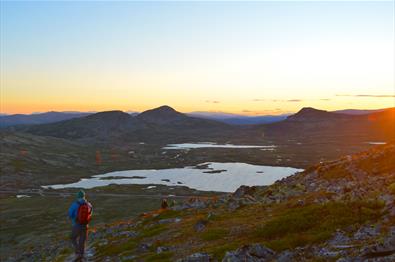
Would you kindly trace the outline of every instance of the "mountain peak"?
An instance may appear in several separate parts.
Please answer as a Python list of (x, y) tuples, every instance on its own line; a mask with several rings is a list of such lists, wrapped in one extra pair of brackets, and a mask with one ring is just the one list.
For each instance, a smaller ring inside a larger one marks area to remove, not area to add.
[(183, 114), (177, 111), (173, 108), (169, 106), (165, 105), (162, 106), (158, 107), (153, 109), (147, 110), (141, 113), (140, 115), (145, 114), (161, 113), (174, 114)]
[(162, 105), (164, 106), (161, 106), (147, 111), (165, 112), (170, 113), (178, 113), (179, 115), (179, 112), (178, 112), (173, 108), (167, 105)]
[(296, 113), (299, 114), (305, 114), (310, 113), (308, 114), (324, 113), (329, 112), (327, 111), (318, 109), (311, 107), (304, 107), (298, 112)]
[(113, 110), (111, 111), (106, 111), (100, 112), (87, 116), (87, 118), (94, 119), (104, 119), (121, 118), (129, 118), (130, 116), (130, 115), (122, 111), (118, 110)]
[(299, 111), (295, 114), (288, 117), (287, 120), (298, 121), (319, 121), (337, 119), (342, 117), (341, 115), (333, 113), (323, 110), (316, 109), (311, 107), (304, 107)]
[(137, 117), (142, 120), (149, 123), (153, 123), (162, 124), (167, 123), (181, 119), (186, 118), (187, 116), (177, 111), (171, 107), (166, 105), (162, 106), (160, 106), (160, 107), (145, 111), (138, 115)]

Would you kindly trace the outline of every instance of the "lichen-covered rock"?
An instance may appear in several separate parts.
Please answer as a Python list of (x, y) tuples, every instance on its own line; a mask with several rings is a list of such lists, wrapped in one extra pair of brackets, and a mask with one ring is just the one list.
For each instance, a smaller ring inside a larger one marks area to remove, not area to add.
[(169, 218), (167, 219), (162, 219), (157, 222), (160, 224), (167, 224), (174, 223), (178, 223), (182, 220), (179, 218)]
[(163, 246), (159, 246), (158, 248), (157, 246), (156, 253), (159, 254), (170, 250), (170, 248), (168, 247)]
[(285, 251), (284, 251), (277, 256), (276, 261), (279, 262), (292, 262), (294, 259), (294, 252), (287, 250)]
[(354, 234), (353, 238), (356, 240), (363, 240), (368, 239), (372, 237), (378, 236), (380, 233), (380, 227), (378, 226), (363, 226)]
[(140, 252), (145, 252), (149, 251), (149, 250), (152, 245), (151, 243), (141, 243), (140, 245), (139, 243), (137, 250)]
[(395, 226), (391, 227), (387, 235), (384, 236), (383, 240), (379, 243), (378, 244), (365, 247), (362, 251), (362, 255), (366, 257), (384, 257), (389, 256), (394, 254), (395, 256)]
[(234, 251), (226, 252), (226, 253), (222, 261), (225, 262), (245, 262), (243, 261), (260, 262), (269, 261), (274, 257), (275, 253), (274, 251), (262, 245), (258, 244), (254, 244), (252, 245), (247, 245), (240, 248)]
[(202, 220), (204, 219), (200, 220), (194, 225), (194, 228), (196, 232), (200, 232), (204, 230), (205, 229), (208, 222), (207, 220)]
[(342, 232), (341, 231), (337, 231), (334, 235), (333, 238), (328, 241), (328, 244), (331, 246), (335, 247), (339, 247), (347, 245), (350, 243), (350, 238)]
[(239, 206), (241, 206), (239, 202), (234, 200), (230, 200), (232, 201), (229, 201), (228, 206), (228, 210), (232, 212), (239, 208), (241, 207)]
[(246, 196), (247, 195), (252, 196), (254, 195), (256, 191), (256, 187), (252, 186), (253, 187), (243, 185), (239, 187), (232, 195), (233, 198), (241, 198)]
[(206, 253), (195, 253), (191, 255), (182, 259), (177, 260), (177, 262), (208, 262), (213, 261), (210, 255)]
[(315, 256), (326, 259), (335, 258), (344, 255), (344, 252), (342, 251), (334, 251), (324, 247), (325, 248), (320, 248), (314, 252)]
[(134, 231), (122, 231), (120, 232), (116, 235), (123, 236), (130, 238), (137, 237), (138, 234)]

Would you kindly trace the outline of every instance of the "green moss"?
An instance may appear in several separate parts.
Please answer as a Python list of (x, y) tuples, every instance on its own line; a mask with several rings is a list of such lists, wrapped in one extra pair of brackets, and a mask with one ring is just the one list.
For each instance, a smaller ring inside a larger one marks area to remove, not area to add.
[(395, 195), (395, 183), (392, 183), (392, 184), (388, 186), (388, 188), (391, 193), (391, 194)]
[(213, 229), (209, 229), (201, 234), (201, 238), (206, 241), (211, 241), (221, 239), (228, 235), (228, 230), (220, 228), (217, 228)]
[(102, 256), (109, 256), (118, 255), (127, 250), (132, 250), (136, 248), (138, 243), (137, 242), (136, 240), (130, 240), (125, 242), (119, 243), (113, 243), (102, 246), (96, 247), (96, 252), (99, 257)]
[(143, 238), (151, 237), (159, 234), (166, 230), (167, 230), (168, 227), (165, 225), (155, 225), (155, 226), (143, 229), (144, 230), (140, 231), (139, 237), (140, 239)]
[(164, 211), (158, 215), (155, 219), (156, 220), (166, 219), (179, 217), (182, 213), (181, 211), (170, 210), (166, 210)]
[(66, 261), (67, 257), (68, 257), (73, 253), (71, 249), (69, 248), (63, 248), (65, 249), (61, 250), (59, 254), (54, 261), (55, 262), (57, 262)]
[(213, 258), (219, 260), (217, 261), (221, 261), (227, 251), (231, 251), (236, 249), (241, 246), (241, 244), (237, 242), (233, 242), (228, 244), (222, 245), (216, 245), (212, 248), (207, 249), (202, 251), (205, 252), (209, 254), (212, 254)]
[(67, 255), (72, 253), (72, 249), (70, 248), (65, 248), (61, 250), (60, 253), (62, 255)]
[(155, 261), (161, 261), (163, 262), (172, 261), (173, 252), (167, 251), (165, 252), (161, 252), (163, 253), (149, 255), (146, 257), (145, 257), (144, 261), (150, 262), (150, 261), (154, 262)]

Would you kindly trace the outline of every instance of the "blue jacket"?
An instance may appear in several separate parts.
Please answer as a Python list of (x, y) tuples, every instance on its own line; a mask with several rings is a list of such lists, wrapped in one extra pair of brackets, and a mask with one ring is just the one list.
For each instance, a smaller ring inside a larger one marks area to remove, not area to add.
[(76, 220), (78, 211), (80, 204), (86, 203), (90, 206), (91, 214), (93, 210), (93, 209), (91, 204), (87, 201), (84, 199), (80, 198), (73, 202), (69, 209), (68, 213), (68, 217), (72, 220), (72, 224), (73, 226), (77, 224), (78, 224)]

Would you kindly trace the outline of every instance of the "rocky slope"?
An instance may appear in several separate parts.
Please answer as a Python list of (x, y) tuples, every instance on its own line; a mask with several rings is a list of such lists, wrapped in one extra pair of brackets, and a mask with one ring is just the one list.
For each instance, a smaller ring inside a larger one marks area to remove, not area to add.
[[(241, 187), (233, 194), (209, 198), (196, 198), (180, 203), (176, 203), (168, 210), (158, 210), (148, 214), (142, 214), (140, 218), (91, 229), (88, 260), (93, 261), (395, 261), (395, 144), (376, 147), (368, 151), (311, 167), (303, 172), (282, 180), (269, 187)], [(67, 260), (71, 258), (70, 250), (65, 239), (61, 239), (50, 247), (34, 249), (22, 255), (21, 260)]]

